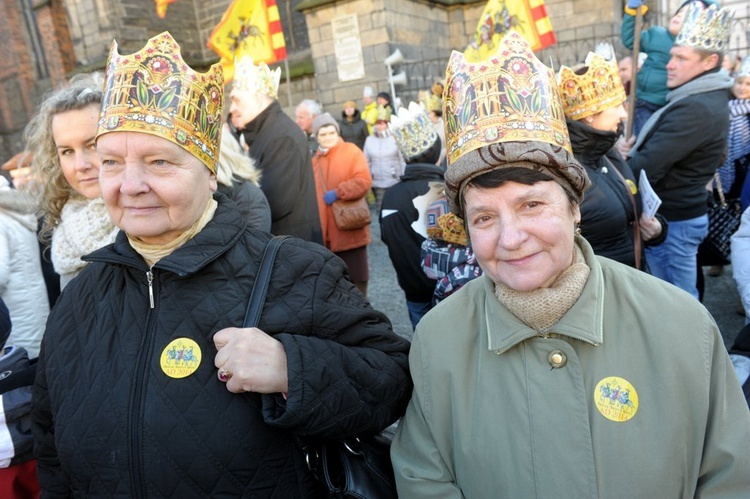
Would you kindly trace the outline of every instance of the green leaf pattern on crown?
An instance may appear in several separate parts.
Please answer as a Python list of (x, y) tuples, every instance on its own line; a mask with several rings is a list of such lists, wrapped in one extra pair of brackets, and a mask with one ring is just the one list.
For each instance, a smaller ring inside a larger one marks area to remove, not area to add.
[(446, 77), (446, 96), (444, 100), (444, 115), (449, 162), (453, 163), (465, 153), (490, 144), (512, 141), (534, 141), (545, 142), (571, 150), (570, 144), (559, 92), (553, 72), (534, 56), (527, 41), (515, 31), (511, 31), (500, 43), (496, 54), (482, 62), (468, 63), (462, 53), (454, 51), (449, 62)]
[(179, 46), (166, 31), (151, 39), (141, 51), (130, 55), (120, 55), (117, 51), (117, 43), (113, 42), (110, 52), (105, 89), (99, 123), (98, 135), (114, 131), (135, 131), (160, 136), (181, 146), (213, 170), (217, 161), (222, 117), (223, 93), (223, 76), (219, 65), (214, 65), (207, 73), (196, 73), (181, 59)]

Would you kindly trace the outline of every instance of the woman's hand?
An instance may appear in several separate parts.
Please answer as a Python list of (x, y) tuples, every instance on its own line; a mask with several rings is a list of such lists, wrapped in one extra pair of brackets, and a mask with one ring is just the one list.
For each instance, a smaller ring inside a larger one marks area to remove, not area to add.
[(286, 393), (288, 389), (287, 368), (287, 357), (282, 343), (256, 328), (238, 328), (230, 327), (218, 331), (214, 336), (214, 342), (218, 352), (215, 358), (215, 366), (219, 369), (220, 379), (226, 380), (227, 389), (232, 393), (253, 392), (266, 394), (275, 393)]
[(639, 222), (641, 236), (644, 241), (648, 241), (653, 239), (661, 235), (663, 229), (661, 224), (655, 217), (647, 218), (642, 212)]

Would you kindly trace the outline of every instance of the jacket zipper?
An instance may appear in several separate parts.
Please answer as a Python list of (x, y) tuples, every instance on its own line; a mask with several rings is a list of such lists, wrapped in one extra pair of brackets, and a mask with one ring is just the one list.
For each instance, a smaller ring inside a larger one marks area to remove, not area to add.
[[(130, 454), (131, 472), (130, 476), (132, 496), (139, 498), (148, 496), (144, 476), (145, 472), (141, 456), (143, 435), (143, 423), (142, 419), (144, 408), (144, 400), (145, 396), (144, 381), (146, 377), (149, 363), (153, 353), (155, 335), (151, 333), (155, 323), (156, 314), (150, 313), (141, 343), (136, 364), (130, 394), (131, 406), (129, 416)], [(153, 272), (149, 269), (146, 274), (149, 291), (150, 310), (155, 308), (153, 284)]]

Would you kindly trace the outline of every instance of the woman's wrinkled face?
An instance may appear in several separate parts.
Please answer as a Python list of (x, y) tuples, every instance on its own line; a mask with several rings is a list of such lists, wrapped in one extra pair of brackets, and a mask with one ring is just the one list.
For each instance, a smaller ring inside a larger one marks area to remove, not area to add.
[(621, 103), (620, 105), (606, 109), (586, 119), (588, 124), (593, 128), (597, 130), (604, 131), (617, 132), (619, 124), (625, 119), (627, 118), (627, 113), (623, 105)]
[(317, 139), (319, 146), (325, 149), (330, 149), (338, 143), (339, 139), (339, 135), (336, 129), (333, 125), (329, 125), (321, 127), (318, 131)]
[(577, 205), (572, 206), (562, 187), (554, 181), (539, 181), (531, 186), (509, 181), (498, 187), (486, 189), (469, 185), (464, 192), (465, 217), (473, 250), (482, 269), (494, 282), (501, 283), (514, 290), (527, 291), (548, 287), (572, 264), (575, 228), (580, 221), (580, 211)]
[(131, 236), (139, 238), (147, 244), (163, 245), (175, 239), (193, 225), (202, 215), (212, 194), (217, 188), (216, 177), (200, 160), (179, 146), (163, 138), (138, 132), (113, 132), (102, 135), (97, 142), (97, 150), (101, 158), (100, 182), (102, 195), (110, 216), (115, 224)]
[(82, 109), (65, 111), (54, 115), (51, 122), (52, 136), (54, 141), (63, 175), (73, 189), (87, 199), (94, 199), (100, 197), (99, 176), (100, 161), (96, 150), (95, 141), (99, 111), (99, 104), (88, 106)]
[(732, 90), (732, 92), (736, 99), (750, 99), (750, 77), (736, 77)]

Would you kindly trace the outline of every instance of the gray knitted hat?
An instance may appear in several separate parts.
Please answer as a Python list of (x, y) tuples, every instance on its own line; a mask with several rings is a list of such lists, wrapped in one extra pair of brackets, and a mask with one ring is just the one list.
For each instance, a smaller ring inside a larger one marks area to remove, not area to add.
[(330, 113), (326, 112), (319, 115), (314, 119), (313, 124), (313, 137), (317, 137), (318, 132), (321, 127), (330, 126), (335, 126), (337, 133), (340, 133), (339, 124), (336, 119), (331, 116)]

